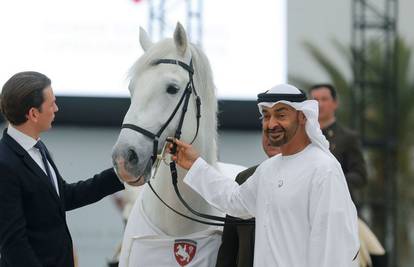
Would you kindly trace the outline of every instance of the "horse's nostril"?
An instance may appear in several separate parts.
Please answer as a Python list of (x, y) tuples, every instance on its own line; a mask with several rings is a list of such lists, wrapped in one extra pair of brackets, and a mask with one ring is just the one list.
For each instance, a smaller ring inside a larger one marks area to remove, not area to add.
[(128, 149), (127, 155), (127, 159), (129, 163), (134, 164), (134, 165), (137, 164), (139, 160), (138, 161), (138, 156), (136, 152), (132, 149)]

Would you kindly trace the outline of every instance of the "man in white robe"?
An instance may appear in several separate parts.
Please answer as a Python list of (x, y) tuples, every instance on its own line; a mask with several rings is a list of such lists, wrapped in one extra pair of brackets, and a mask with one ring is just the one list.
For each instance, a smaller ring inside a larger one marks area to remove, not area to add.
[(281, 154), (264, 161), (249, 180), (240, 186), (232, 180), (225, 177), (205, 162), (191, 146), (176, 139), (178, 151), (173, 158), (182, 168), (190, 169), (184, 181), (215, 207), (231, 215), (241, 217), (256, 217), (256, 236), (254, 266), (295, 267), (345, 267), (354, 266), (359, 247), (356, 209), (351, 199), (344, 175), (339, 163), (329, 151), (328, 143), (320, 130), (318, 122), (318, 103), (313, 100), (306, 100), (306, 94), (291, 85), (279, 85), (264, 93), (259, 95), (258, 105), (263, 117), (263, 130), (267, 133), (272, 145), (281, 147)]

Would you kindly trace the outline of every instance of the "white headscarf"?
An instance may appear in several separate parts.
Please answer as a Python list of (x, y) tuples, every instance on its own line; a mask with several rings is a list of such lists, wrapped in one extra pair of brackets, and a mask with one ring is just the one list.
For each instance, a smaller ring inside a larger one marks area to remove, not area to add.
[[(329, 149), (329, 143), (322, 133), (318, 120), (318, 102), (314, 100), (305, 100), (301, 102), (296, 102), (284, 100), (279, 100), (275, 102), (259, 102), (258, 107), (261, 114), (263, 107), (271, 107), (278, 103), (282, 103), (290, 106), (299, 111), (302, 111), (307, 119), (305, 127), (306, 132), (312, 143), (320, 148), (335, 160), (337, 169), (342, 173), (342, 177), (341, 181), (346, 189), (348, 187), (339, 162), (335, 158)], [(359, 245), (356, 210), (348, 191), (348, 197), (350, 201), (348, 207), (346, 227), (344, 230), (348, 230), (351, 236), (347, 241), (349, 241), (349, 245), (346, 249), (349, 254), (348, 256), (351, 260), (359, 249)], [(303, 94), (300, 90), (293, 86), (286, 84), (282, 84), (274, 87), (269, 90), (265, 94), (280, 94), (280, 96), (275, 96), (276, 99), (295, 99), (296, 94), (296, 101), (301, 101), (299, 95)], [(266, 99), (265, 95), (262, 99), (262, 100)], [(273, 99), (269, 96), (269, 100)], [(293, 94), (293, 96), (288, 96)]]
[[(278, 103), (282, 103), (290, 106), (299, 111), (302, 111), (306, 118), (307, 119), (305, 127), (306, 132), (312, 143), (316, 145), (333, 157), (329, 149), (329, 142), (322, 133), (318, 120), (318, 116), (319, 112), (318, 103), (316, 100), (306, 100), (302, 102), (293, 102), (285, 100), (281, 100), (274, 102), (262, 102), (258, 103), (259, 112), (262, 114), (263, 107), (271, 108), (273, 106)], [(276, 86), (275, 86), (266, 92), (265, 94), (288, 94), (299, 95), (303, 93), (297, 88), (291, 85), (287, 84), (281, 84)]]

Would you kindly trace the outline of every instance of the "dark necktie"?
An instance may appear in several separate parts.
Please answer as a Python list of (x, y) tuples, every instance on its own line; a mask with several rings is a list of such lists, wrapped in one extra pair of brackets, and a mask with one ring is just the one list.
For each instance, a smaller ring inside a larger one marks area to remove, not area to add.
[(47, 161), (46, 150), (45, 146), (40, 140), (33, 146), (39, 150), (41, 155), (42, 159), (47, 175), (49, 178), (54, 189), (56, 190), (56, 186), (52, 175), (50, 170), (49, 165)]

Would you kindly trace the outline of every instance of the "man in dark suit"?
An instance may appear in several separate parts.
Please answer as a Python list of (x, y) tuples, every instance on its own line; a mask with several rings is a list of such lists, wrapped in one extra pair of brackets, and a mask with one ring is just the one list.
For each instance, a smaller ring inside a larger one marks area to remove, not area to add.
[(3, 86), (1, 97), (1, 111), (9, 123), (0, 142), (0, 267), (74, 267), (72, 241), (66, 221), (65, 212), (93, 203), (107, 196), (124, 188), (112, 168), (103, 171), (92, 178), (72, 184), (66, 183), (62, 178), (46, 147), (40, 140), (40, 134), (51, 128), (51, 124), (58, 109), (52, 89), (50, 79), (41, 73), (33, 72), (24, 72), (13, 75)]
[[(335, 112), (338, 106), (336, 91), (332, 85), (326, 84), (314, 85), (309, 91), (312, 98), (318, 101), (319, 105), (319, 121), (323, 133), (330, 143), (330, 149), (332, 153), (341, 164), (351, 193), (354, 199), (353, 189), (359, 188), (366, 184), (366, 171), (365, 164), (359, 140), (356, 133), (342, 126), (336, 122)], [(237, 226), (229, 225), (225, 225), (222, 238), (222, 244), (219, 250), (216, 267), (244, 267), (253, 266), (254, 238), (254, 226), (244, 225)], [(236, 181), (240, 184), (253, 174), (257, 165), (242, 172), (236, 177)], [(265, 144), (264, 148), (266, 152)]]
[(319, 104), (319, 123), (323, 133), (329, 142), (330, 146), (330, 150), (337, 159), (341, 165), (347, 181), (350, 192), (354, 202), (358, 206), (358, 199), (356, 199), (356, 190), (363, 187), (367, 181), (367, 175), (366, 168), (359, 139), (357, 133), (343, 126), (336, 121), (335, 113), (338, 107), (337, 93), (334, 87), (329, 84), (318, 84), (311, 87), (309, 91), (311, 98), (317, 100)]
[[(310, 98), (317, 100), (319, 104), (319, 123), (323, 133), (329, 142), (330, 146), (330, 150), (340, 163), (346, 178), (351, 195), (356, 206), (358, 209), (360, 205), (357, 193), (356, 191), (366, 185), (367, 181), (367, 175), (365, 161), (362, 154), (362, 150), (358, 136), (355, 132), (343, 126), (336, 121), (335, 113), (338, 107), (337, 91), (332, 84), (319, 84), (312, 86), (309, 90)], [(374, 267), (385, 266), (387, 259), (386, 253), (381, 255), (370, 255)], [(363, 244), (367, 244), (368, 240), (363, 240)]]
[[(216, 267), (253, 267), (255, 235), (255, 225), (237, 225), (226, 224), (223, 229), (222, 240), (218, 253)], [(280, 153), (280, 148), (271, 145), (266, 134), (262, 134), (262, 143), (263, 149), (267, 156), (270, 157)], [(236, 178), (237, 183), (242, 184), (254, 173), (258, 165), (256, 165), (245, 170), (239, 173)]]

